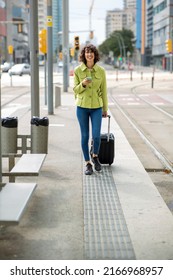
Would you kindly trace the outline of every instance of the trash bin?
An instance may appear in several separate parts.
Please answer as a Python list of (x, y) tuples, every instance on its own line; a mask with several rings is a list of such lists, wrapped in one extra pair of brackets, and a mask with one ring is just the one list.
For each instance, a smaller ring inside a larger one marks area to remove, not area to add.
[(17, 117), (7, 117), (1, 119), (1, 128), (2, 146), (2, 154), (18, 153), (17, 152), (17, 137), (18, 121)]
[(40, 118), (36, 116), (34, 116), (31, 120), (31, 153), (46, 153), (47, 155), (48, 151), (48, 133), (49, 119), (46, 117)]

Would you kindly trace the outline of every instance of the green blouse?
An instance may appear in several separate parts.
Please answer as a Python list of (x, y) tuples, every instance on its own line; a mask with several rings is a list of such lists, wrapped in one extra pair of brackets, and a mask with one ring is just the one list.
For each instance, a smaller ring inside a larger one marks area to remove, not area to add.
[[(82, 64), (76, 67), (74, 71), (74, 88), (73, 88), (75, 96), (76, 101), (76, 105), (80, 107), (93, 109), (102, 107), (103, 108), (103, 112), (107, 112), (108, 108), (107, 88), (106, 81), (106, 76), (104, 68), (100, 66), (97, 64), (95, 64), (92, 70), (89, 70), (86, 65), (83, 63)], [(84, 87), (83, 88), (82, 82), (87, 76), (92, 77), (92, 81), (88, 86)]]

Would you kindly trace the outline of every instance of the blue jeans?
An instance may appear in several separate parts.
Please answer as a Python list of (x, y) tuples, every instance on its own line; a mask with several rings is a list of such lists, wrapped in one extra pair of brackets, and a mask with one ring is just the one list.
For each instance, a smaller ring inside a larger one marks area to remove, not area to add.
[(100, 143), (100, 135), (102, 119), (102, 108), (93, 109), (83, 108), (82, 108), (78, 106), (77, 109), (77, 117), (79, 122), (81, 133), (81, 144), (84, 157), (85, 161), (89, 161), (90, 160), (89, 149), (89, 121), (91, 120), (92, 131), (93, 147), (93, 152), (94, 154), (98, 154), (99, 153)]

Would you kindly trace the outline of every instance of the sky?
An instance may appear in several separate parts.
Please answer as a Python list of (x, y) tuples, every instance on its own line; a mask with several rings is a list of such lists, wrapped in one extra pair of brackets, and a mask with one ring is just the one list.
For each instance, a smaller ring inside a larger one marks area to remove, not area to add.
[(106, 14), (108, 10), (113, 10), (119, 8), (119, 9), (123, 9), (123, 0), (95, 0), (94, 3), (91, 15), (91, 25), (90, 24), (90, 20), (89, 11), (91, 6), (92, 0), (69, 0), (69, 26), (70, 34), (69, 38), (71, 43), (73, 44), (74, 38), (77, 34), (80, 38), (80, 44), (85, 43), (89, 36), (89, 32), (90, 28), (89, 27), (91, 26), (91, 28), (94, 32), (94, 38), (93, 43), (97, 45), (101, 44), (106, 38), (105, 37), (105, 24)]

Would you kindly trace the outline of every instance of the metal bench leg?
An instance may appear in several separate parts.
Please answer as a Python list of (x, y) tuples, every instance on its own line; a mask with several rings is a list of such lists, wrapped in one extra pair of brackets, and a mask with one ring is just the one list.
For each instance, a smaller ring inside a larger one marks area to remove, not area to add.
[[(15, 156), (13, 155), (9, 155), (9, 173), (11, 171), (15, 164)], [(9, 182), (15, 182), (15, 176), (13, 176), (9, 175)]]

